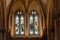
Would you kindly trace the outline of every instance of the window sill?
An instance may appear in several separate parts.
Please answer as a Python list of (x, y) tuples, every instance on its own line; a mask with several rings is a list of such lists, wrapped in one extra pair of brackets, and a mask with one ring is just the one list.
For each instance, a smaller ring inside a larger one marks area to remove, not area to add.
[(15, 35), (14, 38), (40, 38), (40, 36), (38, 35), (31, 35), (27, 36), (21, 35)]
[(27, 38), (23, 35), (15, 35), (14, 38)]

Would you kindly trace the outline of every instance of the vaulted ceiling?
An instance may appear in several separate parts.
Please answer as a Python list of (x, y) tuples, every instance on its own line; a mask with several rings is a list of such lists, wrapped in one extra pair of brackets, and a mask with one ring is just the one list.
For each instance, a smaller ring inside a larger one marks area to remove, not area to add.
[[(7, 0), (5, 1), (6, 3), (6, 7), (9, 5), (12, 0)], [(40, 0), (42, 5), (42, 2), (45, 6), (47, 2), (47, 1), (48, 0)], [(27, 3), (25, 4), (29, 4), (26, 2), (30, 0), (23, 0)]]

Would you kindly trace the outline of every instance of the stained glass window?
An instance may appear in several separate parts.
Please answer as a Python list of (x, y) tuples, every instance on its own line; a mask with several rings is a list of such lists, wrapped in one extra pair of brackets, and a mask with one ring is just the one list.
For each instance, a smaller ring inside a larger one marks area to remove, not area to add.
[(15, 17), (15, 34), (24, 34), (24, 17), (21, 11), (18, 11)]
[[(29, 14), (29, 20), (28, 21), (29, 21), (29, 26), (28, 27), (29, 27), (29, 33), (30, 35), (38, 35), (39, 31), (38, 31), (39, 30), (38, 27), (40, 27), (38, 25), (39, 20), (38, 19), (39, 19), (38, 14), (36, 11), (32, 11), (31, 14)], [(18, 11), (15, 16), (15, 34), (20, 34), (20, 35), (24, 35), (25, 34), (25, 22), (24, 22), (24, 19), (25, 19), (24, 14), (21, 11)], [(27, 28), (26, 30), (28, 30)], [(26, 26), (27, 27), (27, 25)], [(28, 17), (27, 17), (28, 18)], [(27, 24), (27, 23), (26, 23)], [(27, 32), (28, 32), (28, 31)]]
[(38, 16), (36, 11), (32, 11), (30, 17), (30, 27), (29, 25), (30, 29), (30, 34), (38, 34)]

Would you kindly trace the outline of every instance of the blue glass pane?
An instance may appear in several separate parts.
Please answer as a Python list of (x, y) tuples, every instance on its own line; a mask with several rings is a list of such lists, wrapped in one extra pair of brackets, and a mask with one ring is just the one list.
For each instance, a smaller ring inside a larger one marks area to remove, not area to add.
[(30, 24), (30, 30), (33, 30), (33, 24)]

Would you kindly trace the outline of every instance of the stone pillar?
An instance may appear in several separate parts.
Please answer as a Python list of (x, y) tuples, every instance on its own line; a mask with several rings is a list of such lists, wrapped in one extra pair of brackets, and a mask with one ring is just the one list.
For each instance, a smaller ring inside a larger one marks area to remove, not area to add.
[(59, 37), (59, 28), (58, 23), (59, 23), (57, 18), (56, 20), (55, 18), (55, 40), (59, 40), (58, 35)]

